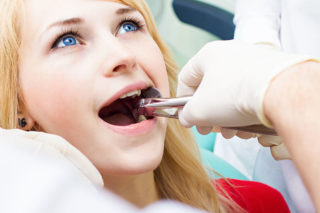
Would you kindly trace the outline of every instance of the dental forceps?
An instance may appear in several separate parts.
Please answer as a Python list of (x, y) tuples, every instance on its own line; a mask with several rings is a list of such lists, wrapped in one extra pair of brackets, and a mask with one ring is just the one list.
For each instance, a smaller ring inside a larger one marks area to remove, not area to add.
[[(142, 98), (139, 102), (139, 104), (138, 113), (147, 117), (154, 116), (171, 118), (178, 119), (178, 109), (184, 106), (192, 97), (193, 96), (191, 96), (187, 97), (167, 98), (161, 98), (157, 97), (153, 98)], [(277, 134), (274, 129), (267, 128), (266, 126), (262, 125), (250, 125), (250, 126), (228, 127), (223, 127), (226, 128), (236, 130), (253, 133), (257, 134), (272, 135), (277, 136)]]

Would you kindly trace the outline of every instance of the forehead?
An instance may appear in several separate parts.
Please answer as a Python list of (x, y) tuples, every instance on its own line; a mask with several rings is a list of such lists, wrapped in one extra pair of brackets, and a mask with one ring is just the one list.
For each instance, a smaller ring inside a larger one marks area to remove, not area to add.
[(38, 28), (42, 25), (49, 24), (60, 20), (67, 19), (74, 17), (94, 18), (103, 15), (109, 16), (113, 14), (115, 10), (126, 6), (117, 1), (111, 0), (25, 0), (25, 16), (23, 20), (28, 27), (34, 28)]
[(34, 16), (46, 14), (43, 18), (59, 16), (63, 16), (64, 14), (77, 13), (82, 13), (86, 11), (90, 11), (90, 9), (96, 8), (103, 7), (103, 9), (114, 9), (121, 6), (125, 6), (118, 1), (112, 0), (26, 0), (25, 2), (27, 14), (29, 16)]
[(50, 14), (50, 11), (53, 11), (57, 9), (61, 11), (61, 12), (66, 11), (70, 11), (68, 12), (75, 11), (82, 8), (81, 7), (85, 5), (88, 6), (96, 4), (104, 5), (107, 4), (111, 5), (118, 4), (123, 4), (121, 1), (117, 0), (24, 0), (24, 6), (25, 4), (28, 11), (39, 12), (41, 11)]

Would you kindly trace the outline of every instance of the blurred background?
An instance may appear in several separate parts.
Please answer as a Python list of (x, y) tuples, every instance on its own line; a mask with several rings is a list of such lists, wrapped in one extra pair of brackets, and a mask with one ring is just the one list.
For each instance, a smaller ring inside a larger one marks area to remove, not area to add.
[[(208, 32), (200, 27), (185, 23), (178, 18), (173, 6), (175, 4), (177, 8), (186, 11), (185, 8), (198, 8), (198, 14), (195, 14), (195, 10), (183, 15), (190, 16), (183, 19), (197, 19), (199, 25), (208, 25), (207, 27), (211, 27), (211, 30), (215, 30), (215, 26), (210, 26), (210, 23), (204, 23), (206, 19), (204, 10), (211, 9), (214, 14), (211, 14), (217, 19), (223, 19), (223, 12), (227, 12), (233, 15), (234, 7), (234, 0), (182, 0), (178, 1), (172, 0), (146, 0), (156, 20), (159, 31), (166, 42), (170, 47), (175, 58), (180, 67), (184, 65), (190, 57), (196, 53), (204, 44), (210, 41), (220, 39), (218, 36)], [(225, 21), (230, 22), (230, 17), (227, 17)], [(215, 9), (221, 9), (221, 11), (213, 10)], [(200, 3), (200, 6), (196, 4)], [(201, 4), (202, 3), (207, 4), (205, 5)]]

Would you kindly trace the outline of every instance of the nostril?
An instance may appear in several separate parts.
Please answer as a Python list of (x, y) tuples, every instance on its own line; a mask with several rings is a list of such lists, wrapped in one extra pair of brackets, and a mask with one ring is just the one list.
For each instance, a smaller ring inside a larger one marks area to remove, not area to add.
[(119, 65), (114, 68), (113, 71), (113, 72), (117, 72), (127, 69), (127, 66), (123, 64), (124, 65)]

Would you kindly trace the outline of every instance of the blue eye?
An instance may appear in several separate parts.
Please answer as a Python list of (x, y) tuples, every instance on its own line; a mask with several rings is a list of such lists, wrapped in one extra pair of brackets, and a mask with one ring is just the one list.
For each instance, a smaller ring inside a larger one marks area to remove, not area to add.
[(59, 48), (65, 47), (67, 46), (71, 46), (76, 45), (81, 43), (75, 38), (75, 37), (71, 35), (68, 35), (64, 37), (60, 39), (61, 40), (57, 42), (56, 47)]
[(118, 32), (118, 34), (121, 34), (133, 31), (137, 31), (138, 29), (138, 28), (137, 24), (132, 23), (128, 22), (126, 22), (122, 24)]

